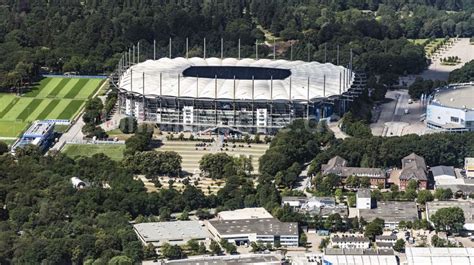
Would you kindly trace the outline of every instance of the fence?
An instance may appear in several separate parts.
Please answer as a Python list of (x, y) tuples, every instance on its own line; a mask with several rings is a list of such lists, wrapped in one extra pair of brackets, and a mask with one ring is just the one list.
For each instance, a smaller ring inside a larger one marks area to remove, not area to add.
[(98, 79), (105, 79), (109, 77), (107, 76), (99, 75), (93, 76), (95, 75), (73, 75), (55, 74), (44, 74), (41, 76), (48, 77), (52, 77), (69, 78), (81, 78)]

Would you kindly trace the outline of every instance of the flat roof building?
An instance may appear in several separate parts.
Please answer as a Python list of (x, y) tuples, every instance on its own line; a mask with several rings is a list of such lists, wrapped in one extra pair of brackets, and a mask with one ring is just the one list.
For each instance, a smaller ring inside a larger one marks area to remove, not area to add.
[(466, 157), (464, 161), (464, 168), (466, 176), (466, 177), (470, 178), (474, 178), (474, 157)]
[(181, 245), (186, 244), (186, 242), (192, 239), (199, 241), (204, 241), (209, 239), (209, 235), (205, 228), (204, 224), (198, 221), (174, 221), (172, 222), (155, 222), (134, 224), (133, 228), (141, 242), (145, 245), (152, 244), (156, 247), (160, 247), (163, 243), (168, 243), (176, 245)]
[(239, 264), (266, 265), (281, 264), (282, 257), (272, 254), (247, 254), (243, 255), (220, 256), (208, 257), (191, 257), (187, 259), (181, 260), (174, 260), (166, 261), (165, 265), (166, 264), (175, 265), (241, 265)]
[(236, 243), (238, 245), (247, 244), (260, 241), (264, 243), (269, 243), (274, 244), (278, 242), (283, 246), (298, 246), (298, 224), (295, 222), (282, 222), (274, 218), (266, 218), (262, 219), (250, 219), (228, 220), (212, 220), (208, 221), (208, 227), (209, 231), (216, 241), (220, 241), (221, 239), (225, 239), (232, 243)]
[(224, 211), (220, 212), (216, 215), (219, 220), (234, 220), (251, 219), (272, 218), (274, 217), (264, 208), (262, 207), (258, 207), (256, 208), (247, 208), (239, 209), (231, 211)]
[(445, 88), (437, 90), (434, 94), (430, 96), (431, 99), (426, 110), (426, 123), (428, 128), (438, 131), (457, 132), (474, 131), (474, 101), (471, 99), (474, 92), (474, 85), (467, 85), (451, 85)]
[(403, 265), (467, 265), (474, 264), (474, 248), (444, 248), (422, 247), (407, 247), (405, 251), (407, 260)]
[(376, 218), (384, 219), (385, 223), (385, 227), (392, 229), (397, 228), (400, 221), (410, 221), (412, 222), (419, 219), (418, 210), (415, 202), (399, 201), (386, 201), (384, 202), (377, 202), (377, 207), (372, 209), (358, 209), (358, 215), (368, 222), (372, 221)]
[(388, 249), (347, 249), (327, 248), (324, 252), (322, 265), (398, 265), (397, 259), (393, 251)]
[(457, 207), (461, 208), (464, 212), (465, 222), (464, 228), (470, 231), (474, 231), (474, 203), (470, 201), (456, 201), (439, 201), (427, 202), (426, 207), (426, 212), (427, 220), (431, 222), (430, 219), (433, 214), (437, 211), (442, 208)]
[(12, 148), (13, 154), (17, 148), (21, 148), (29, 144), (37, 146), (42, 153), (47, 147), (49, 142), (54, 135), (54, 122), (42, 121), (35, 121), (23, 134), (19, 140), (14, 144)]
[(368, 238), (360, 236), (356, 236), (352, 235), (348, 236), (345, 235), (341, 236), (336, 235), (331, 238), (331, 243), (332, 247), (337, 247), (343, 249), (349, 248), (352, 249), (368, 249), (370, 246), (370, 241)]

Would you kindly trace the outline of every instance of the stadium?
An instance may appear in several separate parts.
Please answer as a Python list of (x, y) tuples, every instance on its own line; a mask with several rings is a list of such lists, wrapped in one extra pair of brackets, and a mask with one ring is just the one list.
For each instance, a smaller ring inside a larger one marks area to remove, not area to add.
[(156, 122), (162, 130), (203, 132), (217, 128), (235, 132), (263, 133), (272, 134), (295, 119), (319, 120), (344, 113), (353, 99), (359, 95), (365, 81), (363, 76), (355, 73), (348, 68), (327, 63), (281, 60), (242, 58), (199, 58), (169, 57), (138, 62), (139, 55), (131, 57), (129, 53), (120, 62), (113, 83), (119, 90), (119, 111), (124, 115), (133, 116), (142, 121)]
[(446, 87), (441, 88), (436, 91), (430, 96), (428, 98), (429, 101), (426, 112), (426, 124), (428, 128), (436, 131), (449, 132), (461, 132), (474, 131), (474, 100), (471, 98), (474, 93), (474, 84), (452, 84)]

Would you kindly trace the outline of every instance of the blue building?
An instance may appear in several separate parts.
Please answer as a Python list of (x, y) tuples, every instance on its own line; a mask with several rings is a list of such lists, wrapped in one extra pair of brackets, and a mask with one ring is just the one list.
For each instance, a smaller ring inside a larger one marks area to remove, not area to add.
[(27, 130), (27, 131), (23, 133), (22, 137), (16, 142), (12, 148), (12, 153), (15, 153), (16, 148), (20, 148), (30, 144), (38, 147), (41, 152), (45, 151), (48, 146), (54, 135), (54, 127), (55, 123), (50, 121), (35, 121)]

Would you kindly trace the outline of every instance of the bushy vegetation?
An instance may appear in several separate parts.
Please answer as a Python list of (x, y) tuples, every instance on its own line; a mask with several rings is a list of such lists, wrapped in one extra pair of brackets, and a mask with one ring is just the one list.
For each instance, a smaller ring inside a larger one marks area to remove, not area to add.
[(444, 81), (434, 80), (436, 81), (430, 80), (425, 80), (421, 77), (417, 77), (413, 83), (409, 86), (409, 90), (408, 92), (411, 98), (414, 99), (420, 99), (421, 95), (423, 94), (426, 96), (430, 95), (434, 90), (435, 89), (446, 85), (448, 84)]
[(458, 69), (452, 71), (449, 75), (449, 82), (452, 83), (456, 83), (469, 82), (474, 81), (474, 60), (467, 63), (462, 67)]

